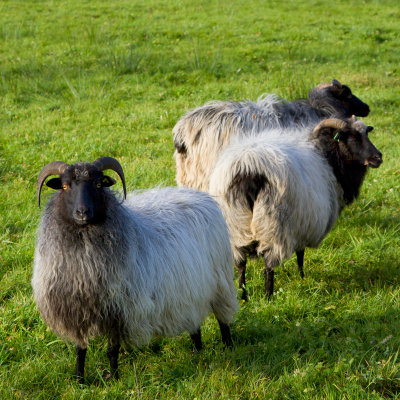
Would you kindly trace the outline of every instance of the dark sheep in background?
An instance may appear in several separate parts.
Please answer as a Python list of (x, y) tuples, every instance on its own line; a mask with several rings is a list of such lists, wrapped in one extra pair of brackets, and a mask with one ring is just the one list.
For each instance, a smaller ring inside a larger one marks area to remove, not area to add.
[(177, 169), (176, 180), (179, 186), (186, 186), (208, 192), (209, 178), (219, 154), (230, 142), (234, 136), (243, 136), (263, 132), (270, 129), (292, 130), (308, 127), (314, 128), (321, 120), (332, 117), (339, 118), (348, 118), (353, 115), (363, 117), (369, 115), (369, 107), (353, 94), (348, 86), (342, 84), (335, 79), (330, 83), (322, 83), (308, 93), (308, 99), (301, 99), (288, 102), (273, 95), (269, 95), (262, 98), (257, 102), (249, 101), (222, 101), (212, 102), (188, 112), (177, 123), (173, 129), (175, 150), (174, 155)]

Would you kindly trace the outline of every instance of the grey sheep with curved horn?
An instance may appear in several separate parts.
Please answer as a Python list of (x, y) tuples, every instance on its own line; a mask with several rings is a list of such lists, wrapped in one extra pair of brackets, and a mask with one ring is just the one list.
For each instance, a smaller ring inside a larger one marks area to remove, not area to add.
[(229, 227), (235, 262), (239, 272), (239, 286), (242, 290), (242, 298), (247, 299), (246, 282), (245, 277), (247, 256), (263, 256), (265, 267), (265, 292), (268, 299), (272, 296), (274, 288), (274, 269), (296, 251), (302, 262), (306, 247), (317, 247), (333, 226), (343, 208), (357, 198), (368, 167), (377, 168), (382, 162), (382, 155), (370, 141), (368, 134), (373, 128), (354, 118), (343, 120), (334, 118), (322, 121), (313, 129), (305, 129), (305, 132), (285, 136), (278, 130), (270, 130), (264, 134), (237, 139), (222, 151), (211, 174), (209, 191), (219, 203)]
[(217, 203), (207, 194), (188, 189), (169, 188), (148, 190), (139, 194), (131, 193), (122, 205), (109, 188), (117, 182), (102, 172), (107, 169), (115, 170), (122, 181), (126, 193), (124, 173), (118, 161), (109, 157), (102, 157), (91, 163), (78, 163), (71, 165), (59, 161), (48, 164), (40, 172), (37, 184), (38, 203), (43, 184), (50, 175), (59, 175), (47, 181), (47, 186), (57, 190), (45, 208), (37, 235), (32, 282), (35, 301), (44, 320), (53, 331), (76, 344), (76, 376), (80, 382), (84, 382), (84, 366), (89, 339), (96, 336), (108, 336), (107, 355), (110, 361), (111, 375), (118, 379), (118, 358), (121, 342), (138, 346), (148, 343), (153, 335), (174, 336), (188, 330), (196, 350), (200, 350), (202, 346), (200, 326), (206, 316), (213, 311), (219, 324), (223, 343), (228, 346), (232, 345), (229, 325), (238, 307), (232, 267), (232, 253), (226, 224)]

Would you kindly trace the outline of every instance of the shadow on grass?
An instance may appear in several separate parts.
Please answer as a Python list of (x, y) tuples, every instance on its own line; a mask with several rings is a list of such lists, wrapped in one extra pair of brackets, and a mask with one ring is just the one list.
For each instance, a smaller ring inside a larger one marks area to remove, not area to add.
[[(221, 345), (219, 332), (215, 329), (211, 340), (206, 341), (204, 349), (195, 355), (191, 353), (190, 339), (181, 342), (176, 350), (176, 344), (170, 345), (169, 340), (164, 341), (167, 350), (155, 353), (147, 348), (143, 351), (135, 351), (124, 355), (120, 360), (125, 372), (120, 377), (130, 388), (156, 386), (175, 390), (179, 390), (183, 382), (194, 382), (199, 378), (211, 380), (237, 375), (244, 379), (254, 379), (261, 376), (266, 377), (266, 385), (279, 381), (284, 375), (288, 381), (302, 378), (302, 388), (312, 384), (316, 388), (332, 381), (338, 382), (351, 375), (358, 377), (358, 385), (364, 390), (374, 390), (388, 397), (400, 392), (399, 375), (396, 362), (389, 362), (399, 343), (392, 333), (397, 332), (400, 327), (397, 310), (393, 307), (381, 313), (348, 313), (339, 319), (329, 311), (315, 318), (305, 316), (297, 321), (274, 320), (268, 311), (251, 313), (250, 304), (242, 309), (232, 329), (234, 344), (233, 349), (226, 349)], [(143, 363), (138, 371), (126, 368), (126, 363), (131, 364), (144, 358), (152, 368), (151, 374)], [(92, 384), (100, 384), (93, 379)], [(385, 368), (385, 360), (389, 361)]]
[[(87, 360), (85, 386), (77, 385), (73, 376), (74, 350), (70, 344), (66, 355), (70, 364), (58, 365), (60, 382), (67, 378), (69, 384), (82, 389), (110, 387), (136, 391), (180, 390), (183, 383), (197, 386), (199, 382), (229, 379), (236, 375), (239, 381), (237, 390), (241, 389), (240, 381), (265, 379), (262, 384), (268, 386), (273, 385), (283, 378), (297, 384), (301, 379), (301, 390), (310, 385), (315, 388), (322, 387), (331, 381), (337, 383), (351, 375), (364, 390), (375, 390), (387, 397), (400, 392), (399, 382), (400, 376), (396, 361), (390, 361), (400, 344), (396, 334), (400, 328), (399, 310), (394, 306), (378, 311), (357, 312), (342, 310), (340, 314), (333, 309), (323, 308), (317, 311), (315, 304), (305, 304), (298, 313), (293, 313), (289, 306), (278, 299), (269, 303), (262, 299), (255, 299), (242, 306), (236, 321), (232, 326), (234, 347), (228, 350), (223, 347), (215, 319), (206, 325), (203, 350), (193, 354), (189, 335), (171, 339), (161, 339), (142, 349), (122, 350), (119, 360), (120, 381), (116, 382), (108, 378), (109, 366), (103, 341), (95, 340), (89, 348)], [(32, 381), (45, 382), (45, 386), (54, 384), (39, 376)], [(251, 390), (252, 385), (243, 385), (243, 390)], [(55, 358), (48, 362), (58, 364)], [(43, 374), (42, 369), (36, 373)], [(308, 303), (303, 297), (302, 302)]]

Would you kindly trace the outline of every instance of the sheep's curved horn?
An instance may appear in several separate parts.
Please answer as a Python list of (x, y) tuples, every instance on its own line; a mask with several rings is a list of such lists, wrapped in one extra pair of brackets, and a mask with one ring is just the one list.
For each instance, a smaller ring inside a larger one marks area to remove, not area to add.
[(124, 173), (122, 167), (119, 162), (115, 159), (111, 157), (101, 157), (97, 159), (91, 164), (101, 171), (108, 169), (114, 170), (118, 174), (121, 179), (123, 186), (124, 195), (124, 199), (126, 199), (126, 187)]
[(37, 193), (38, 205), (40, 209), (40, 196), (42, 187), (44, 182), (48, 176), (53, 175), (59, 175), (63, 173), (69, 166), (70, 165), (66, 163), (61, 161), (54, 161), (43, 167), (43, 168), (39, 174), (39, 176), (37, 182)]
[(329, 118), (331, 119), (326, 119), (322, 121), (314, 128), (313, 134), (316, 138), (318, 136), (321, 129), (324, 128), (333, 128), (339, 131), (345, 129), (343, 128), (347, 127), (347, 123), (344, 121), (340, 119), (336, 118)]

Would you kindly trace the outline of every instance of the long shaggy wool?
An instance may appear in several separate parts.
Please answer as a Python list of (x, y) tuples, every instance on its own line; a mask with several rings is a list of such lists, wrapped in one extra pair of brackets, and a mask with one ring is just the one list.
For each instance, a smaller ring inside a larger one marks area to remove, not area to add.
[[(343, 205), (341, 192), (331, 168), (316, 149), (314, 144), (306, 135), (299, 132), (294, 135), (282, 136), (281, 131), (271, 131), (266, 135), (257, 135), (235, 141), (221, 153), (211, 175), (209, 191), (219, 203), (229, 228), (236, 264), (246, 257), (246, 248), (255, 244), (257, 253), (266, 255), (274, 265), (278, 265), (295, 251), (310, 247), (317, 247), (334, 223)], [(239, 182), (259, 182), (257, 197), (251, 200), (247, 192)]]
[(176, 150), (174, 154), (177, 168), (176, 180), (178, 185), (190, 187), (205, 191), (208, 189), (210, 175), (219, 154), (230, 142), (232, 138), (251, 136), (262, 131), (278, 128), (289, 133), (311, 126), (315, 126), (321, 120), (321, 115), (305, 101), (283, 103), (281, 99), (272, 94), (260, 98), (257, 102), (249, 101), (238, 102), (230, 101), (210, 102), (189, 112), (178, 121), (173, 130)]
[(205, 194), (186, 189), (166, 188), (130, 195), (125, 203), (120, 205), (113, 195), (109, 195), (105, 224), (80, 227), (65, 224), (56, 213), (61, 200), (60, 193), (56, 193), (46, 208), (39, 229), (36, 248), (32, 283), (35, 300), (45, 321), (54, 332), (84, 348), (92, 336), (105, 335), (118, 324), (124, 341), (138, 345), (148, 343), (152, 335), (175, 336), (186, 330), (194, 334), (206, 316), (212, 311), (220, 322), (229, 323), (238, 307), (233, 279), (232, 256), (226, 224), (216, 202)]

